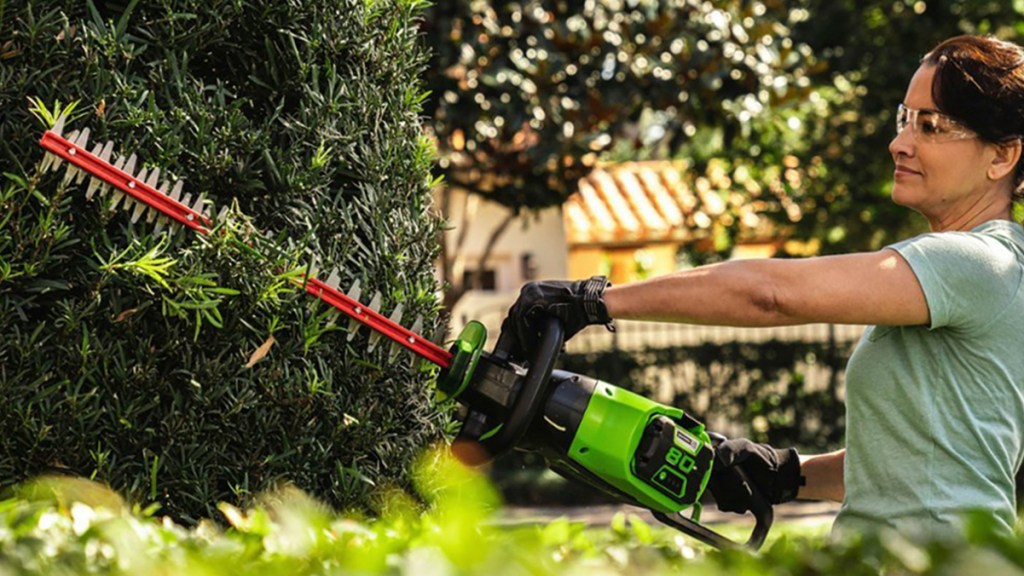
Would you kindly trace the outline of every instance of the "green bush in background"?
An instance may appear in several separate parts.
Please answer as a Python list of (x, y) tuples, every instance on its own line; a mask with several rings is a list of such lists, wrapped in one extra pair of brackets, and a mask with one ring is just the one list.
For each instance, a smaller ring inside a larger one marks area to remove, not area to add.
[[(430, 373), (406, 355), (394, 356), (385, 344), (369, 353), (365, 331), (349, 342), (346, 329), (287, 280), (316, 253), (324, 270), (338, 269), (344, 288), (360, 280), (364, 294), (382, 291), (384, 313), (403, 303), (407, 318), (424, 315), (427, 333), (439, 327), (432, 270), (438, 221), (427, 212), (432, 148), (420, 133), (421, 72), (426, 58), (417, 43), (418, 0), (249, 2), (158, 1), (110, 3), (14, 0), (0, 3), (0, 247), (0, 484), (8, 485), (45, 472), (68, 473), (104, 481), (134, 501), (160, 503), (163, 512), (186, 521), (214, 515), (217, 501), (239, 502), (285, 479), (336, 507), (367, 506), (373, 486), (407, 484), (407, 466), (417, 449), (439, 438), (447, 417), (430, 404)], [(203, 195), (217, 207), (232, 205), (234, 218), (211, 236), (183, 235), (172, 241), (128, 220), (128, 212), (106, 210), (109, 199), (85, 200), (83, 187), (62, 183), (61, 173), (40, 173), (41, 150), (36, 143), (57, 110), (71, 110), (67, 130), (91, 128), (91, 143), (112, 140), (118, 152), (135, 152), (144, 165), (186, 182), (186, 192)], [(273, 266), (237, 246), (256, 230), (274, 232), (284, 252)]]

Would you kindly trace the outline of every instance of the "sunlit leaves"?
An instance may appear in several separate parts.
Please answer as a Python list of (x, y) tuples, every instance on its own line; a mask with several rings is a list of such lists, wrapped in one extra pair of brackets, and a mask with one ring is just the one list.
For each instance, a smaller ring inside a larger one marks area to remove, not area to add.
[[(695, 127), (722, 125), (746, 126), (770, 106), (802, 96), (810, 86), (806, 74), (810, 51), (786, 38), (787, 11), (767, 4), (738, 2), (622, 3), (618, 2), (556, 3), (523, 2), (503, 3), (441, 1), (428, 13), (428, 35), (437, 52), (435, 71), (430, 72), (435, 98), (433, 125), (442, 154), (441, 163), (449, 183), (490, 197), (513, 208), (558, 204), (574, 191), (576, 180), (593, 168), (599, 155), (619, 142), (635, 148), (654, 148), (658, 142), (671, 142), (674, 149), (693, 134)], [(644, 135), (636, 135), (637, 120), (644, 110), (666, 112), (662, 122)]]

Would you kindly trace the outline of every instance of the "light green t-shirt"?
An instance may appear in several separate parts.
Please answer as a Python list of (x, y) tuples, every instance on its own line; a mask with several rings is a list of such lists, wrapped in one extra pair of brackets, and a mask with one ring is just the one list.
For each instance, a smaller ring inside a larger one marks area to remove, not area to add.
[(968, 232), (929, 233), (889, 246), (908, 262), (923, 289), (930, 314), (931, 326), (868, 327), (849, 362), (846, 374), (847, 436), (844, 475), (846, 497), (835, 523), (834, 533), (887, 526), (920, 534), (954, 534), (965, 511), (981, 509), (991, 513), (999, 528), (1011, 532), (1015, 519), (1014, 477), (1024, 453), (1024, 228), (1008, 221), (990, 221)]

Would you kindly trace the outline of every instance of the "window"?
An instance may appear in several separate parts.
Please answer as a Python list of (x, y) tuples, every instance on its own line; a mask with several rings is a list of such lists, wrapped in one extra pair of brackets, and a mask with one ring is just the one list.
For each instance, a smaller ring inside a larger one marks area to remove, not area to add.
[(497, 286), (496, 280), (497, 276), (495, 269), (489, 268), (479, 272), (479, 284), (473, 284), (478, 271), (474, 270), (465, 270), (463, 276), (463, 286), (467, 289), (477, 289), (482, 290), (495, 291)]

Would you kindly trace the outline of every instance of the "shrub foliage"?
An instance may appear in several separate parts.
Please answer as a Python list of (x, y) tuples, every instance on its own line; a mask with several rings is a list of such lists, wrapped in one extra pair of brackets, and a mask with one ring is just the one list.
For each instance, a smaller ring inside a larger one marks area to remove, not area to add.
[[(87, 482), (47, 482), (23, 489), (20, 497), (0, 501), (0, 572), (14, 574), (256, 574), (275, 575), (326, 574), (575, 575), (660, 574), (743, 575), (873, 575), (1018, 574), (1024, 566), (1024, 539), (995, 532), (984, 514), (967, 519), (963, 538), (935, 541), (917, 540), (888, 532), (826, 543), (818, 530), (776, 524), (760, 554), (741, 549), (715, 551), (660, 525), (651, 525), (635, 515), (618, 513), (608, 527), (591, 527), (563, 518), (548, 523), (501, 526), (493, 487), (449, 460), (430, 456), (417, 476), (419, 492), (431, 507), (421, 515), (402, 498), (392, 499), (385, 513), (373, 521), (336, 515), (296, 490), (286, 489), (264, 497), (262, 505), (245, 511), (226, 504), (220, 508), (230, 527), (223, 531), (207, 521), (190, 530), (125, 507), (117, 495)], [(714, 526), (740, 541), (749, 534), (749, 526)]]
[[(384, 313), (403, 303), (407, 317), (423, 315), (428, 331), (439, 328), (432, 267), (438, 221), (427, 211), (432, 148), (422, 137), (418, 115), (424, 95), (417, 79), (426, 59), (417, 42), (417, 0), (252, 2), (158, 1), (110, 3), (17, 0), (0, 4), (0, 277), (0, 482), (8, 484), (51, 470), (104, 480), (134, 501), (156, 502), (180, 520), (209, 516), (218, 500), (238, 501), (285, 478), (335, 506), (365, 506), (372, 485), (406, 482), (406, 467), (416, 450), (439, 437), (446, 417), (429, 402), (429, 370), (383, 345), (370, 351), (363, 331), (350, 341), (348, 329), (288, 280), (317, 253), (322, 268), (339, 270), (343, 287), (360, 280), (364, 295), (382, 291)], [(114, 141), (116, 151), (131, 152), (218, 207), (231, 205), (233, 216), (212, 235), (156, 236), (148, 226), (129, 223), (129, 213), (108, 210), (110, 199), (85, 200), (84, 187), (62, 181), (62, 172), (41, 174), (38, 140), (54, 113), (69, 111), (69, 129), (91, 128), (91, 142)], [(255, 230), (273, 232), (281, 251), (271, 262), (240, 247)]]

